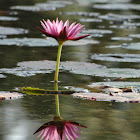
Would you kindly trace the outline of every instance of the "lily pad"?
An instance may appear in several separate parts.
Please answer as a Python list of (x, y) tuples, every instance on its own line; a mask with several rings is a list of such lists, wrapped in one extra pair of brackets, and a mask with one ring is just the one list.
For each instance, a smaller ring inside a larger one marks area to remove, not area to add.
[(96, 82), (89, 85), (88, 86), (88, 87), (93, 88), (97, 87), (98, 86), (102, 86), (100, 85), (108, 87), (122, 88), (127, 87), (132, 89), (133, 91), (138, 92), (140, 91), (140, 82), (128, 82), (124, 81), (126, 82), (117, 81), (115, 82)]
[(2, 16), (0, 16), (0, 21), (17, 21), (19, 19), (15, 17)]
[(109, 61), (124, 62), (140, 62), (140, 55), (138, 54), (95, 54), (91, 56), (92, 59), (104, 61)]
[(123, 21), (133, 19), (140, 19), (140, 16), (138, 15), (127, 15), (119, 14), (109, 13), (105, 15), (100, 15), (99, 18), (111, 21)]
[(136, 38), (140, 38), (140, 34), (130, 34), (129, 37)]
[(64, 44), (64, 45), (69, 46), (79, 46), (91, 44), (99, 44), (100, 42), (95, 40), (89, 39), (81, 39), (83, 40), (73, 41), (66, 41)]
[(112, 34), (114, 32), (110, 30), (98, 29), (87, 29), (89, 30), (84, 30), (83, 33), (88, 34)]
[(119, 45), (115, 45), (111, 46), (113, 45), (109, 46), (105, 46), (108, 48), (120, 48), (129, 49), (136, 50), (140, 50), (140, 43), (134, 43), (126, 44), (127, 43)]
[(42, 3), (38, 3), (32, 6), (26, 5), (24, 5), (20, 6), (22, 5), (12, 6), (11, 9), (14, 10), (12, 9), (17, 10), (32, 11), (53, 11), (57, 9), (58, 8), (62, 8), (69, 4), (72, 4), (72, 2), (68, 1), (60, 1), (62, 2), (56, 1), (48, 1), (50, 2)]
[(94, 12), (81, 12), (76, 11), (72, 12), (60, 12), (60, 14), (64, 15), (62, 14), (66, 15), (70, 15), (79, 16), (83, 16), (87, 17), (90, 16), (88, 17), (96, 16), (100, 15), (100, 13)]
[(4, 68), (0, 69), (0, 73), (14, 74), (14, 75), (22, 77), (28, 77), (33, 76), (37, 74), (44, 73), (50, 73), (53, 71), (51, 70), (43, 70), (31, 69), (33, 70), (26, 68), (21, 67), (17, 67), (15, 68)]
[[(58, 46), (58, 44), (56, 40), (52, 38), (47, 37), (46, 39), (34, 38), (10, 38), (0, 39), (0, 45), (12, 45), (21, 46), (36, 47), (47, 47)], [(89, 44), (98, 44), (99, 42), (94, 40), (88, 39), (82, 39), (84, 40), (72, 41), (66, 41), (64, 44), (64, 45), (71, 46), (88, 45)]]
[(128, 37), (112, 37), (111, 40), (126, 41), (132, 41), (132, 38)]
[(0, 78), (6, 78), (6, 76), (2, 74), (0, 74)]
[(0, 91), (0, 100), (9, 100), (13, 99), (22, 98), (23, 96), (23, 94), (16, 92)]
[(126, 4), (120, 3), (113, 3), (111, 4), (96, 4), (92, 7), (95, 8), (99, 9), (112, 10), (131, 10), (129, 9), (134, 10), (140, 10), (140, 4), (132, 4), (124, 3)]
[(52, 39), (46, 39), (32, 38), (11, 38), (7, 39), (8, 38), (4, 39), (1, 39), (0, 41), (0, 45), (12, 45), (21, 46), (36, 47), (45, 47), (54, 46), (58, 46), (58, 42), (57, 44), (56, 40)]
[(11, 35), (24, 34), (28, 33), (28, 30), (27, 30), (20, 28), (4, 27), (0, 26), (0, 35)]
[(102, 22), (102, 19), (90, 18), (83, 18), (78, 20), (80, 20), (80, 22)]
[[(80, 62), (66, 61), (68, 62), (61, 62), (60, 69), (61, 70), (65, 70), (75, 74), (79, 74), (93, 76), (107, 77), (111, 77), (120, 78), (118, 77), (127, 78), (136, 78), (140, 77), (140, 71), (139, 69), (121, 68), (107, 68), (104, 66), (92, 63)], [(18, 63), (18, 67), (19, 65), (20, 67), (8, 69), (0, 69), (0, 72), (3, 73), (16, 74), (14, 75), (22, 76), (27, 77), (25, 76), (30, 76), (41, 73), (50, 73), (55, 70), (55, 66), (56, 62), (55, 61), (51, 61), (45, 60), (47, 61), (32, 61), (22, 62)]]
[(109, 96), (111, 95), (100, 93), (75, 93), (71, 95), (74, 97), (90, 100), (93, 101), (104, 101), (115, 102), (119, 102), (134, 103), (140, 103), (140, 93), (123, 93), (120, 95), (116, 94), (118, 95)]

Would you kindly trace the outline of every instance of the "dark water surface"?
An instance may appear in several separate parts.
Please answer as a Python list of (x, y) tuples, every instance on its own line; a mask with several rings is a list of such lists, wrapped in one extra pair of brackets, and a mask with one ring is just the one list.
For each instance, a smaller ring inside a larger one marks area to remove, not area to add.
[[(27, 68), (20, 67), (20, 62), (27, 61), (40, 61), (45, 60), (56, 61), (57, 47), (57, 43), (53, 40), (46, 40), (42, 34), (34, 26), (41, 26), (39, 21), (43, 19), (48, 19), (52, 20), (58, 18), (64, 21), (69, 19), (71, 23), (75, 21), (85, 25), (85, 30), (80, 34), (89, 34), (91, 36), (78, 42), (66, 42), (63, 47), (61, 62), (72, 61), (67, 64), (72, 64), (72, 68), (67, 66), (67, 68), (61, 68), (59, 76), (59, 89), (63, 89), (66, 87), (70, 87), (76, 90), (81, 89), (85, 91), (87, 86), (93, 83), (105, 83), (120, 86), (135, 86), (137, 92), (140, 90), (140, 9), (140, 2), (137, 0), (81, 0), (63, 1), (39, 0), (0, 0), (0, 90), (7, 90), (11, 91), (17, 87), (24, 87), (28, 86), (46, 89), (53, 89), (53, 82), (54, 70), (50, 69), (47, 71), (43, 69)], [(140, 136), (140, 105), (138, 104), (117, 103), (103, 102), (94, 102), (61, 95), (60, 98), (60, 111), (63, 118), (67, 120), (72, 120), (89, 127), (86, 129), (82, 129), (83, 133), (79, 139), (84, 140), (139, 140)], [(47, 95), (45, 96), (26, 96), (21, 99), (6, 101), (0, 101), (0, 140), (34, 140), (37, 138), (33, 134), (42, 124), (51, 121), (55, 114), (55, 100), (54, 96)], [(115, 80), (121, 77), (126, 79), (122, 82)], [(100, 66), (94, 68), (90, 64), (94, 63)], [(84, 67), (82, 67), (81, 63), (73, 63), (75, 62), (84, 62)]]

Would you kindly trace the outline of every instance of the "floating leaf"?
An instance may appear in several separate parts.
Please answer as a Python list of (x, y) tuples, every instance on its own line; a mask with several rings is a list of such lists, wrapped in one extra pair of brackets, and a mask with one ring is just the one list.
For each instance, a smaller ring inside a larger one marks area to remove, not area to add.
[(108, 61), (123, 62), (140, 62), (140, 55), (138, 54), (95, 54), (91, 56), (92, 59), (104, 61)]
[(58, 2), (60, 1), (56, 2), (58, 1), (48, 1), (50, 2), (42, 3), (38, 3), (32, 6), (30, 5), (21, 5), (23, 6), (20, 5), (12, 6), (11, 9), (14, 10), (12, 9), (17, 10), (32, 11), (53, 11), (57, 9), (58, 8), (62, 8), (69, 4), (72, 4), (72, 2), (68, 1), (64, 1)]
[(112, 37), (111, 40), (126, 41), (132, 41), (132, 38), (126, 37)]
[(123, 90), (122, 88), (126, 88), (130, 90), (131, 89), (136, 92), (139, 92), (140, 90), (140, 82), (125, 82), (117, 81), (115, 82), (96, 82), (89, 85), (88, 86), (88, 87), (93, 88), (103, 86), (104, 87), (108, 87), (106, 88), (111, 87), (119, 88)]
[[(123, 68), (107, 68), (104, 66), (92, 63), (80, 62), (67, 61), (65, 62), (61, 62), (60, 65), (60, 70), (66, 70), (72, 73), (77, 74), (87, 75), (94, 76), (106, 77), (110, 77), (121, 78), (119, 77), (126, 78), (136, 78), (140, 77), (140, 71), (139, 69)], [(22, 62), (18, 63), (18, 67), (19, 65), (20, 67), (8, 69), (4, 68), (0, 69), (0, 72), (3, 73), (15, 74), (15, 75), (27, 77), (28, 76), (32, 76), (36, 74), (46, 73), (50, 73), (55, 70), (55, 66), (56, 62), (54, 61), (50, 61), (46, 60), (44, 61), (32, 61)]]
[(93, 8), (101, 9), (112, 10), (130, 10), (128, 9), (136, 10), (140, 10), (140, 4), (128, 4), (124, 3), (126, 4), (117, 3), (113, 3), (111, 4), (97, 4), (93, 5)]
[(27, 30), (20, 28), (4, 27), (0, 26), (0, 34), (3, 35), (13, 35), (20, 34), (24, 34), (28, 33), (28, 30)]
[(0, 100), (9, 100), (13, 99), (22, 98), (23, 96), (23, 94), (16, 92), (0, 91)]
[(80, 20), (80, 22), (102, 22), (102, 20), (101, 19), (91, 18), (83, 18), (78, 20)]
[(60, 14), (68, 15), (81, 16), (87, 16), (85, 17), (90, 16), (98, 16), (100, 14), (96, 12), (81, 12), (75, 11), (73, 12), (60, 12)]
[(17, 21), (19, 19), (15, 17), (2, 16), (0, 16), (0, 21)]
[[(56, 40), (48, 37), (46, 39), (32, 38), (12, 38), (6, 39), (8, 38), (2, 39), (0, 39), (0, 45), (13, 45), (20, 46), (35, 47), (51, 47), (58, 46), (58, 44)], [(82, 39), (84, 40), (72, 41), (68, 41), (64, 43), (64, 45), (69, 46), (76, 46), (83, 45), (94, 44), (98, 44), (99, 42), (94, 40), (88, 39)]]
[(140, 103), (140, 93), (123, 93), (111, 96), (109, 94), (97, 93), (75, 93), (71, 95), (74, 97), (90, 100), (93, 101), (104, 101), (115, 102), (119, 102), (134, 103)]

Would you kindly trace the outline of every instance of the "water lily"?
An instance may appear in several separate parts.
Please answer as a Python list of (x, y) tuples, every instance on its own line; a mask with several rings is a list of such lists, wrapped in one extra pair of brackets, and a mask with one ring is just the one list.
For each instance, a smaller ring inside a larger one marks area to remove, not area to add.
[(76, 138), (80, 138), (80, 133), (79, 135), (78, 131), (82, 131), (78, 128), (78, 126), (81, 127), (87, 128), (84, 126), (79, 124), (79, 123), (72, 121), (64, 120), (60, 117), (56, 116), (53, 121), (46, 123), (39, 128), (34, 134), (38, 133), (39, 132), (41, 133), (37, 136), (42, 138), (40, 139), (43, 140), (41, 139), (48, 140), (65, 140), (66, 137), (69, 140), (75, 140)]
[(80, 127), (87, 128), (87, 127), (80, 124), (76, 122), (67, 120), (63, 120), (61, 116), (60, 117), (59, 102), (59, 95), (57, 95), (59, 94), (55, 95), (56, 113), (56, 114), (54, 118), (53, 117), (53, 121), (51, 121), (47, 123), (46, 123), (39, 128), (34, 134), (39, 133), (38, 138), (41, 137), (40, 140), (44, 139), (45, 140), (65, 140), (66, 137), (69, 140), (75, 140), (76, 138), (80, 138), (80, 134), (78, 132), (80, 131), (81, 133), (81, 129), (77, 128)]
[(62, 20), (60, 22), (57, 17), (55, 22), (53, 19), (52, 23), (48, 18), (47, 21), (43, 20), (44, 21), (40, 21), (42, 26), (44, 29), (44, 30), (38, 27), (37, 28), (44, 34), (49, 37), (51, 37), (57, 40), (57, 41), (59, 45), (58, 49), (57, 62), (55, 74), (54, 81), (57, 82), (58, 82), (58, 78), (59, 68), (60, 61), (62, 48), (63, 43), (68, 40), (78, 40), (86, 37), (90, 35), (88, 35), (78, 36), (77, 38), (77, 34), (84, 30), (84, 25), (82, 25), (78, 23), (77, 25), (76, 22), (72, 23), (69, 27), (69, 20), (67, 20), (64, 24)]

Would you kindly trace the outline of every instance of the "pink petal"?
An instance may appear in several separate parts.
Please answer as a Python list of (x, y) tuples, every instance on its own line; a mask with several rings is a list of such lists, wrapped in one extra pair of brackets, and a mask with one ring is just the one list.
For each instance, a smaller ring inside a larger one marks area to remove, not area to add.
[(45, 128), (47, 129), (44, 129), (44, 133), (41, 138), (41, 140), (45, 137), (46, 137), (47, 133), (49, 128)]
[(60, 140), (61, 139), (59, 133), (58, 135), (57, 127), (54, 131), (54, 136), (55, 140)]
[(69, 31), (68, 36), (69, 37), (71, 37), (75, 31), (77, 27), (78, 28), (80, 25), (81, 24), (77, 24)]
[(75, 40), (73, 41), (79, 40), (88, 36), (90, 35), (84, 35), (82, 36), (76, 37), (68, 38), (68, 40)]
[(53, 26), (53, 24), (48, 18), (47, 23), (51, 30), (51, 34), (55, 35), (53, 34), (55, 34)]
[(49, 37), (57, 38), (55, 37), (57, 36), (53, 36), (55, 35), (49, 33), (44, 30), (43, 30), (40, 28), (36, 26), (37, 30), (38, 29), (44, 34)]
[(66, 31), (68, 31), (69, 25), (69, 20), (67, 20), (64, 25), (65, 28), (66, 26)]
[(38, 138), (43, 134), (44, 130), (41, 130), (39, 135), (36, 137)]
[(75, 139), (72, 135), (72, 134), (66, 125), (65, 127), (64, 125), (64, 131), (65, 129), (67, 139), (70, 140), (75, 140)]
[(51, 28), (49, 24), (47, 24), (47, 23), (43, 18), (43, 21), (45, 24), (47, 28), (47, 32), (51, 34)]
[(45, 139), (45, 140), (49, 140), (47, 139), (51, 140), (50, 137), (53, 127), (51, 126), (50, 126), (46, 134)]
[(59, 34), (60, 34), (60, 33), (64, 27), (63, 25), (63, 21), (61, 20), (58, 26), (57, 30)]
[(73, 33), (70, 37), (74, 37), (75, 36), (84, 29), (81, 29), (85, 26), (83, 25), (81, 26), (79, 26)]
[(47, 31), (47, 27), (45, 25), (42, 21), (40, 21), (43, 28)]
[(55, 21), (53, 19), (53, 26), (52, 30), (53, 30), (55, 36), (58, 36), (57, 27)]
[(69, 33), (74, 26), (75, 26), (76, 22), (75, 22), (71, 24), (68, 30)]
[[(73, 137), (78, 138), (80, 137), (80, 134), (76, 131), (79, 131), (79, 128), (75, 127), (72, 125), (67, 125), (67, 127), (71, 133), (72, 136), (73, 134)], [(81, 130), (80, 129), (80, 131), (81, 131)]]

